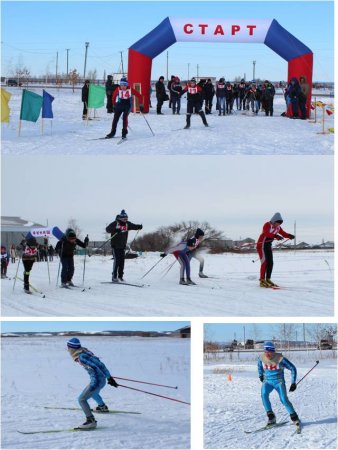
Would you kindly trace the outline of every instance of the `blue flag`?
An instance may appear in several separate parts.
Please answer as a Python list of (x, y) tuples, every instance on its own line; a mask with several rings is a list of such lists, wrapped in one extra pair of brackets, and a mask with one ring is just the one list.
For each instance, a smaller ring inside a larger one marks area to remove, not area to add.
[(52, 103), (54, 101), (54, 97), (44, 90), (43, 91), (43, 97), (42, 114), (42, 118), (53, 118)]

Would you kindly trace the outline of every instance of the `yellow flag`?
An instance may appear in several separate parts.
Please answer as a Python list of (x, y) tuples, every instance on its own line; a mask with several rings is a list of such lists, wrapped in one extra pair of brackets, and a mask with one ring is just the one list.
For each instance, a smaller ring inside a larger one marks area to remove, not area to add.
[(323, 103), (324, 102), (318, 101), (317, 100), (316, 105), (319, 107), (324, 107), (327, 105)]
[(9, 122), (10, 113), (10, 109), (8, 105), (12, 94), (6, 91), (5, 89), (1, 88), (1, 122)]

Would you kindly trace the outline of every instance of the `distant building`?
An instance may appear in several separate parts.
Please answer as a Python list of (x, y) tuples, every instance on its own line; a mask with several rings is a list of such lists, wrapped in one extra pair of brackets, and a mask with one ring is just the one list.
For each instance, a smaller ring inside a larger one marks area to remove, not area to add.
[(1, 216), (1, 244), (6, 246), (8, 248), (13, 244), (16, 246), (20, 244), (25, 235), (33, 228), (42, 228), (46, 226), (38, 223), (26, 220), (16, 216)]
[(191, 338), (191, 326), (185, 326), (187, 327), (179, 328), (179, 329), (172, 332), (170, 336), (175, 337), (187, 338)]

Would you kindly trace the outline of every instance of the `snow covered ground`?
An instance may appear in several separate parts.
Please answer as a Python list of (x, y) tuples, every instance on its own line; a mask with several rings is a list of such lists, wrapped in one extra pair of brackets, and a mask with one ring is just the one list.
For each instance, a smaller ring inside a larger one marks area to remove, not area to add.
[[(333, 281), (333, 251), (290, 251), (288, 252), (275, 252), (273, 279), (285, 289), (279, 290), (262, 289), (258, 286), (259, 270), (259, 263), (255, 254), (239, 254), (205, 255), (205, 273), (216, 278), (204, 279), (197, 278), (198, 266), (196, 260), (192, 260), (192, 279), (196, 281), (196, 286), (179, 286), (179, 269), (177, 261), (170, 271), (164, 276), (166, 271), (174, 260), (174, 256), (167, 256), (141, 281), (141, 277), (160, 259), (159, 253), (148, 253), (136, 259), (126, 261), (125, 272), (126, 281), (148, 284), (142, 288), (109, 284), (101, 284), (102, 281), (110, 281), (113, 262), (110, 256), (93, 256), (86, 259), (86, 275), (85, 286), (92, 287), (84, 292), (78, 289), (67, 290), (55, 287), (59, 263), (57, 258), (50, 264), (51, 286), (48, 282), (47, 264), (42, 262), (34, 264), (29, 281), (46, 294), (46, 299), (23, 293), (23, 283), (18, 280), (13, 293), (13, 279), (2, 281), (2, 316), (132, 316), (136, 317), (149, 316), (274, 316), (332, 316), (334, 312)], [(81, 286), (84, 256), (76, 256), (74, 282)], [(16, 265), (10, 264), (8, 270), (8, 277), (15, 277)], [(20, 278), (22, 273), (22, 265), (19, 269)]]
[[(238, 361), (236, 353), (225, 355), (226, 360), (218, 363), (206, 364), (204, 378), (204, 426), (205, 448), (320, 448), (337, 448), (337, 365), (336, 354), (332, 351), (283, 353), (297, 366), (299, 380), (314, 365), (316, 360), (320, 361), (319, 365), (299, 384), (296, 391), (288, 395), (303, 424), (303, 429), (301, 435), (296, 435), (292, 424), (273, 430), (269, 430), (254, 434), (245, 434), (243, 430), (254, 430), (266, 424), (266, 416), (261, 402), (260, 393), (261, 384), (257, 374), (257, 362), (258, 352), (254, 359), (252, 353), (242, 353)], [(285, 408), (280, 403), (277, 393), (273, 392), (270, 398), (278, 421), (290, 420)], [(290, 383), (290, 372), (286, 370), (284, 375), (288, 387)], [(232, 373), (232, 381), (228, 381), (227, 376)], [(246, 355), (248, 360), (243, 359)]]
[[(46, 410), (43, 406), (78, 407), (77, 398), (81, 391), (88, 383), (88, 375), (84, 369), (72, 361), (66, 349), (66, 337), (2, 338), (2, 448), (21, 449), (67, 449), (71, 448), (86, 449), (106, 449), (110, 448), (137, 449), (190, 448), (190, 406), (176, 402), (130, 390), (122, 387), (115, 389), (108, 385), (100, 392), (111, 409), (141, 412), (136, 415), (121, 414), (95, 415), (99, 425), (95, 431), (88, 432), (21, 435), (16, 430), (30, 431), (71, 428), (83, 423), (84, 415), (81, 411)], [(107, 366), (113, 376), (135, 379), (173, 386), (179, 386), (177, 390), (137, 384), (125, 381), (120, 383), (180, 400), (190, 402), (190, 340), (174, 338), (98, 337), (82, 337), (81, 341), (84, 346), (92, 350)]]
[[(130, 132), (128, 141), (122, 145), (116, 145), (118, 140), (92, 140), (106, 135), (111, 129), (112, 115), (107, 114), (105, 107), (96, 111), (96, 119), (88, 122), (82, 121), (82, 109), (81, 94), (78, 90), (47, 88), (48, 92), (55, 97), (53, 105), (54, 117), (51, 136), (50, 120), (45, 120), (43, 137), (41, 133), (41, 119), (36, 123), (22, 121), (21, 137), (17, 137), (21, 100), (21, 90), (17, 88), (7, 88), (13, 94), (10, 101), (11, 119), (10, 124), (2, 124), (2, 151), (4, 155), (36, 154), (61, 155), (95, 155), (99, 154), (114, 155), (128, 154), (151, 155), (165, 154), (170, 155), (184, 154), (197, 155), (234, 155), (238, 154), (259, 155), (265, 154), (280, 155), (325, 155), (333, 153), (334, 143), (334, 134), (321, 135), (317, 133), (322, 132), (322, 113), (319, 109), (316, 124), (300, 120), (290, 120), (279, 115), (286, 110), (283, 95), (275, 96), (275, 117), (266, 117), (261, 111), (258, 116), (244, 115), (237, 111), (231, 116), (219, 117), (214, 109), (214, 115), (208, 115), (208, 123), (214, 128), (205, 128), (199, 117), (193, 116), (191, 130), (182, 130), (185, 124), (186, 98), (182, 99), (181, 115), (172, 115), (167, 102), (163, 108), (164, 116), (156, 116), (156, 99), (153, 95), (151, 114), (144, 115), (156, 135), (153, 137), (143, 117), (139, 115), (130, 114)], [(325, 115), (325, 130), (333, 126), (333, 117)], [(328, 97), (320, 97), (321, 102), (332, 104), (335, 99)], [(42, 88), (29, 89), (41, 95)]]

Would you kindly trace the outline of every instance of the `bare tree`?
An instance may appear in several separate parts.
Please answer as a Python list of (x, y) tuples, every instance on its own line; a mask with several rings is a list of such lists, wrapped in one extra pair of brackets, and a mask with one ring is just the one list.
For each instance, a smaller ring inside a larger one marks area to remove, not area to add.
[(75, 89), (74, 89), (76, 84), (78, 83), (80, 76), (77, 71), (78, 70), (74, 69), (70, 71), (69, 72), (69, 81), (72, 86), (73, 94)]
[(68, 221), (67, 229), (68, 228), (70, 228), (74, 230), (76, 234), (77, 237), (81, 236), (82, 230), (79, 226), (77, 220), (73, 218), (70, 218)]

